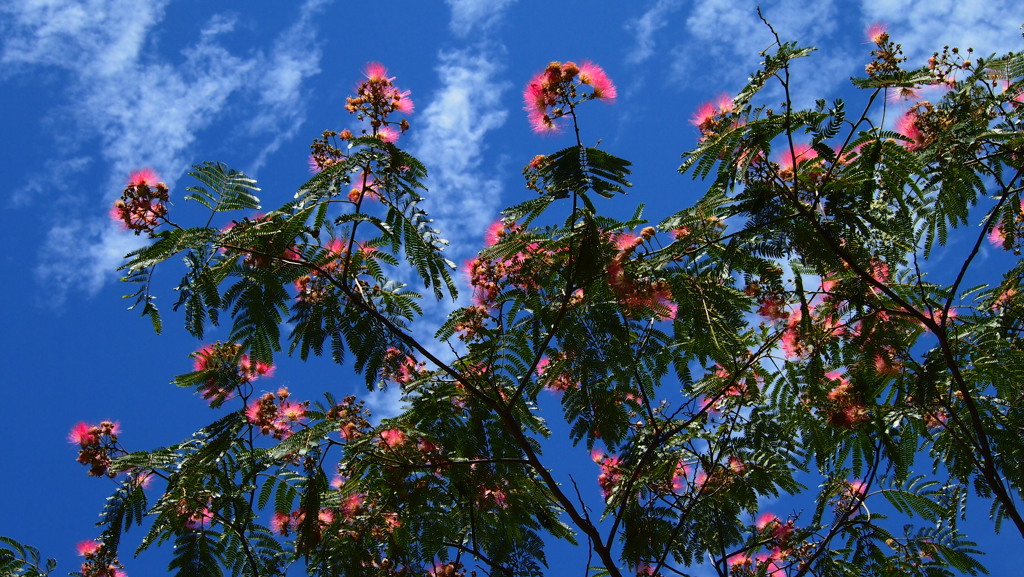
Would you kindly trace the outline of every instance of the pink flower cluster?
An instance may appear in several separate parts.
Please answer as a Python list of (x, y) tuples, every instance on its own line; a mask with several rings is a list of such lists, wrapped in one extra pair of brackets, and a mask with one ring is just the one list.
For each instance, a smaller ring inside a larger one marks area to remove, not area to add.
[(561, 393), (579, 388), (579, 382), (573, 379), (568, 372), (564, 370), (556, 374), (550, 370), (552, 363), (561, 364), (565, 362), (565, 353), (560, 351), (552, 353), (553, 357), (543, 356), (537, 364), (536, 372), (541, 381), (544, 382), (544, 388), (550, 391)]
[(333, 289), (332, 285), (325, 276), (343, 269), (348, 251), (341, 239), (332, 239), (322, 248), (327, 252), (324, 256), (316, 261), (319, 270), (310, 270), (309, 273), (293, 281), (293, 286), (296, 291), (296, 299), (305, 304), (313, 304), (321, 302), (328, 298)]
[(699, 142), (703, 142), (715, 136), (724, 128), (730, 126), (735, 126), (735, 121), (730, 119), (734, 111), (734, 101), (726, 94), (722, 94), (715, 101), (702, 103), (691, 118), (691, 122), (700, 132)]
[[(407, 115), (413, 113), (414, 105), (409, 95), (410, 91), (400, 90), (394, 83), (394, 76), (388, 76), (388, 70), (380, 63), (372, 62), (367, 64), (364, 73), (365, 79), (356, 86), (356, 96), (346, 98), (346, 111), (356, 115), (359, 120), (368, 120), (371, 126), (371, 134), (387, 142), (394, 142), (400, 134), (405, 132), (409, 127), (408, 121), (404, 119), (397, 123), (388, 119), (393, 112), (400, 112)], [(397, 124), (398, 130), (390, 125)]]
[(166, 204), (169, 199), (168, 187), (160, 180), (158, 175), (150, 167), (131, 172), (127, 185), (122, 193), (121, 198), (116, 201), (110, 212), (111, 218), (121, 223), (124, 228), (132, 231), (137, 235), (144, 233), (152, 234), (167, 212)]
[[(535, 132), (551, 132), (560, 129), (554, 121), (566, 114), (575, 104), (589, 99), (614, 100), (617, 96), (617, 90), (602, 68), (590, 62), (584, 61), (581, 65), (571, 62), (552, 62), (528, 82), (523, 94), (525, 106), (531, 126)], [(589, 93), (579, 94), (579, 88), (587, 85), (590, 89)]]
[[(1007, 245), (1007, 236), (1002, 223), (994, 225), (987, 236), (990, 243), (997, 248), (1009, 249), (1014, 247)], [(1013, 217), (1011, 225), (1019, 225), (1024, 222), (1024, 201), (1021, 201), (1019, 211)], [(1018, 233), (1018, 237), (1021, 235)]]
[[(470, 284), (473, 288), (473, 300), (475, 305), (484, 307), (485, 311), (494, 309), (502, 291), (511, 286), (524, 290), (535, 290), (539, 288), (538, 277), (557, 268), (557, 256), (566, 253), (561, 249), (550, 249), (547, 244), (528, 242), (519, 251), (506, 258), (498, 258), (484, 254), (466, 262), (464, 270)], [(489, 227), (484, 240), (488, 247), (510, 239), (521, 232), (521, 227), (516, 223), (508, 223), (499, 220)]]
[(616, 456), (610, 456), (603, 452), (595, 449), (591, 454), (592, 459), (599, 464), (601, 471), (598, 477), (598, 483), (602, 490), (602, 496), (607, 500), (623, 478), (623, 472), (620, 466), (620, 459)]
[(417, 362), (415, 358), (394, 347), (389, 347), (385, 353), (382, 371), (382, 376), (387, 379), (404, 386), (412, 383), (427, 374), (425, 368), (425, 362)]
[(234, 396), (236, 389), (261, 377), (273, 376), (274, 369), (272, 365), (259, 361), (254, 361), (246, 354), (241, 352), (241, 344), (216, 342), (201, 348), (192, 355), (194, 362), (194, 371), (203, 372), (205, 377), (199, 387), (199, 393), (215, 408)]
[(368, 420), (369, 414), (366, 410), (362, 401), (356, 402), (355, 396), (348, 396), (328, 411), (326, 418), (339, 422), (339, 435), (346, 441), (352, 441), (362, 436), (370, 427)]
[(288, 401), (290, 394), (286, 388), (282, 387), (276, 393), (266, 393), (245, 408), (245, 413), (248, 421), (258, 427), (262, 434), (271, 436), (277, 439), (283, 439), (288, 437), (292, 434), (294, 425), (304, 422), (309, 402), (295, 403)]
[(853, 388), (848, 377), (840, 371), (832, 371), (825, 374), (825, 378), (831, 382), (836, 383), (826, 396), (828, 403), (826, 422), (831, 426), (853, 430), (862, 423), (870, 420), (870, 414), (866, 405)]
[(79, 555), (86, 558), (79, 570), (80, 577), (127, 577), (122, 566), (116, 556), (116, 552), (109, 552), (103, 542), (92, 540), (78, 542), (76, 549)]
[(82, 422), (77, 423), (70, 431), (68, 439), (71, 443), (79, 445), (80, 449), (77, 460), (80, 464), (89, 467), (89, 476), (104, 476), (113, 477), (114, 473), (109, 471), (112, 461), (112, 453), (117, 450), (117, 437), (120, 431), (119, 424), (111, 421), (104, 421), (95, 426)]
[(645, 227), (638, 237), (627, 233), (617, 233), (613, 238), (618, 251), (606, 268), (607, 277), (609, 285), (628, 314), (640, 312), (649, 313), (660, 319), (674, 319), (677, 311), (670, 288), (666, 282), (659, 280), (650, 281), (635, 278), (626, 267), (637, 248), (653, 237), (656, 231), (653, 227)]

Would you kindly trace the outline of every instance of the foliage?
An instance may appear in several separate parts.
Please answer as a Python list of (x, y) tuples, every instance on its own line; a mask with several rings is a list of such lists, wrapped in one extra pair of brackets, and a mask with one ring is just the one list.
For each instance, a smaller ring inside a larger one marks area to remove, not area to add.
[[(975, 546), (956, 526), (970, 493), (990, 500), (996, 527), (1007, 521), (1024, 536), (1019, 501), (1024, 469), (1019, 431), (1024, 427), (1021, 262), (1011, 263), (997, 282), (967, 288), (986, 238), (1018, 257), (1024, 223), (1021, 187), (1022, 55), (969, 59), (949, 49), (920, 69), (904, 70), (898, 44), (877, 35), (860, 102), (825, 101), (801, 110), (791, 100), (790, 62), (812, 51), (780, 40), (736, 98), (707, 105), (698, 112), (699, 146), (683, 155), (680, 170), (708, 183), (704, 198), (650, 225), (639, 210), (625, 221), (601, 213), (601, 201), (629, 187), (630, 162), (580, 141), (578, 106), (589, 99), (614, 99), (614, 88), (595, 64), (552, 63), (527, 86), (526, 103), (538, 131), (571, 121), (577, 144), (531, 161), (523, 172), (536, 197), (509, 209), (491, 231), (489, 245), (468, 265), (473, 304), (455, 309), (436, 333), (440, 346), (412, 337), (422, 297), (398, 279), (412, 278), (437, 299), (457, 296), (444, 242), (421, 207), (427, 168), (393, 142), (412, 106), (380, 65), (372, 65), (347, 108), (367, 126), (362, 134), (326, 132), (312, 146), (318, 172), (283, 206), (258, 215), (255, 181), (217, 162), (196, 165), (189, 197), (211, 213), (202, 226), (184, 227), (142, 200), (159, 186), (140, 177), (121, 200), (129, 225), (152, 239), (122, 265), (144, 315), (162, 327), (150, 290), (153, 269), (183, 258), (187, 269), (177, 289), (187, 331), (201, 338), (207, 326), (230, 321), (229, 340), (195, 352), (195, 371), (175, 379), (227, 413), (179, 444), (153, 451), (124, 450), (112, 425), (80, 429), (81, 462), (122, 480), (102, 514), (96, 564), (83, 566), (82, 576), (114, 574), (125, 529), (147, 525), (139, 550), (173, 542), (173, 574), (268, 576), (304, 569), (313, 575), (463, 575), (471, 566), (490, 575), (540, 575), (547, 564), (545, 544), (560, 539), (585, 549), (598, 574), (668, 575), (705, 562), (722, 575), (946, 575), (983, 572)], [(400, 386), (408, 410), (376, 425), (354, 397), (297, 403), (285, 389), (259, 395), (253, 381), (268, 377), (280, 351), (304, 358), (327, 355), (363, 375), (368, 386)], [(557, 473), (546, 456), (582, 444), (594, 456), (597, 484)], [(950, 275), (926, 274), (935, 254), (949, 250), (950, 230), (978, 224)], [(20, 575), (41, 575), (36, 552), (5, 539), (3, 563)], [(890, 129), (888, 96), (926, 90)], [(776, 515), (761, 504), (776, 496), (800, 505)], [(931, 474), (915, 473), (929, 459)]]

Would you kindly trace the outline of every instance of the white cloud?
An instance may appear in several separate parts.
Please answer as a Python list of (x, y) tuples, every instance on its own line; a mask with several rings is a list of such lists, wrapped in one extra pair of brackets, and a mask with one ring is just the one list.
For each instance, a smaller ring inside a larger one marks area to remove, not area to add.
[(477, 246), (481, 241), (483, 231), (497, 216), (501, 200), (502, 185), (499, 176), (482, 168), (487, 133), (503, 125), (508, 113), (501, 106), (501, 96), (508, 86), (496, 78), (500, 68), (494, 58), (475, 48), (441, 53), (438, 69), (441, 86), (421, 113), (413, 122), (413, 152), (429, 169), (427, 207), (437, 226), (452, 243), (453, 260), (469, 255), (462, 246)]
[(655, 41), (654, 36), (656, 32), (663, 28), (669, 23), (668, 16), (681, 5), (681, 0), (659, 0), (639, 18), (627, 22), (626, 27), (635, 37), (635, 47), (627, 56), (627, 62), (634, 63), (640, 63), (648, 59), (654, 52)]
[(450, 26), (453, 32), (460, 37), (465, 37), (473, 33), (484, 32), (495, 26), (502, 16), (505, 9), (517, 0), (446, 0), (452, 11)]
[(402, 392), (400, 386), (392, 384), (388, 389), (384, 390), (375, 389), (360, 396), (365, 400), (367, 408), (371, 411), (371, 423), (376, 426), (380, 423), (382, 419), (391, 418), (401, 414), (405, 408), (405, 404), (402, 399)]
[(6, 15), (0, 26), (4, 36), (0, 62), (12, 66), (45, 65), (75, 69), (85, 66), (104, 74), (110, 74), (137, 60), (148, 31), (161, 19), (168, 0), (126, 0), (114, 3), (102, 0), (9, 0), (0, 6), (0, 14)]
[[(753, 0), (698, 0), (686, 22), (686, 26), (693, 39), (682, 50), (696, 66), (692, 66), (689, 61), (679, 62), (680, 72), (690, 72), (697, 68), (706, 68), (710, 64), (728, 64), (731, 70), (740, 65), (743, 74), (750, 72), (746, 68), (759, 62), (759, 52), (769, 47), (774, 41), (771, 32), (758, 16), (757, 11), (759, 5), (765, 18), (773, 26), (784, 42), (795, 40), (803, 44), (813, 44), (835, 29), (835, 7), (830, 0), (811, 3), (796, 3), (777, 1), (773, 3), (760, 3)], [(709, 56), (714, 62), (709, 64)]]
[(250, 122), (250, 131), (256, 134), (273, 135), (271, 141), (260, 151), (251, 169), (254, 173), (263, 164), (266, 158), (294, 136), (305, 118), (305, 111), (302, 105), (302, 88), (308, 78), (320, 73), (319, 63), (321, 55), (314, 32), (316, 11), (330, 0), (310, 0), (301, 8), (299, 19), (293, 24), (275, 41), (268, 67), (261, 73), (263, 85), (261, 89), (257, 115)]
[[(268, 54), (258, 50), (243, 57), (232, 53), (221, 43), (224, 36), (233, 32), (238, 18), (212, 14), (194, 43), (179, 56), (160, 53), (156, 44), (166, 2), (141, 0), (118, 2), (55, 0), (29, 0), (2, 4), (0, 59), (8, 74), (31, 73), (40, 67), (55, 67), (68, 76), (66, 94), (58, 95), (69, 103), (55, 112), (62, 126), (76, 125), (81, 141), (99, 141), (99, 151), (75, 159), (77, 165), (98, 159), (111, 168), (100, 194), (76, 189), (68, 204), (90, 207), (79, 220), (66, 221), (51, 230), (42, 248), (37, 275), (59, 299), (70, 287), (84, 288), (87, 295), (96, 292), (107, 279), (115, 278), (114, 268), (127, 247), (135, 246), (134, 236), (111, 228), (105, 209), (130, 169), (149, 165), (167, 176), (168, 185), (194, 158), (190, 150), (200, 132), (231, 112), (254, 110), (250, 119), (241, 121), (255, 141), (271, 136), (269, 143), (257, 154), (256, 165), (294, 134), (304, 115), (301, 87), (306, 79), (319, 71), (320, 52), (315, 49), (314, 15), (326, 0), (309, 0), (301, 7), (296, 22), (274, 39)], [(237, 106), (247, 99), (256, 101), (254, 105)], [(259, 86), (255, 96), (245, 87)], [(31, 182), (23, 188), (30, 194)]]
[(52, 159), (45, 161), (43, 168), (37, 175), (33, 175), (25, 185), (13, 191), (10, 198), (11, 205), (16, 208), (22, 208), (28, 206), (39, 196), (44, 194), (50, 195), (50, 199), (54, 201), (53, 193), (56, 183), (67, 183), (80, 181), (82, 174), (91, 163), (91, 159), (88, 155), (68, 158)]
[(72, 288), (88, 295), (94, 294), (101, 289), (123, 262), (123, 257), (127, 252), (139, 248), (144, 241), (140, 238), (117, 229), (108, 222), (73, 220), (51, 227), (41, 250), (45, 257), (34, 271), (39, 284), (47, 287), (44, 305), (60, 309)]
[(864, 23), (880, 22), (885, 23), (894, 40), (902, 45), (911, 65), (921, 65), (933, 52), (941, 50), (944, 45), (975, 48), (977, 55), (986, 57), (993, 53), (1004, 53), (1010, 51), (1019, 51), (1022, 42), (1020, 26), (1024, 23), (1024, 4), (1009, 0), (865, 0), (861, 4)]
[[(847, 83), (850, 76), (856, 73), (858, 47), (835, 42), (833, 37), (841, 31), (836, 24), (844, 19), (839, 12), (840, 6), (831, 0), (812, 3), (775, 2), (758, 2), (754, 0), (697, 0), (686, 18), (687, 40), (672, 49), (671, 77), (682, 86), (701, 85), (707, 99), (722, 91), (730, 92), (739, 89), (751, 74), (760, 67), (762, 51), (774, 49), (775, 37), (758, 15), (758, 8), (783, 42), (795, 41), (802, 46), (829, 46), (828, 50), (816, 52), (808, 59), (796, 60), (793, 65), (794, 82), (791, 87), (793, 100), (797, 106), (813, 106), (814, 99), (834, 92)], [(781, 88), (777, 83), (770, 83), (765, 90), (765, 98), (775, 99), (780, 96)]]

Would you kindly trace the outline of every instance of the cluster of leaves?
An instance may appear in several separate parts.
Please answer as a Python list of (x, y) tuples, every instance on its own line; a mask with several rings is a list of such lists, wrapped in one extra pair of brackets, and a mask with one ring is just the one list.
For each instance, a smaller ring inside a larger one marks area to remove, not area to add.
[[(470, 562), (491, 575), (542, 575), (546, 539), (585, 545), (605, 574), (660, 575), (709, 561), (721, 575), (951, 574), (982, 571), (974, 546), (956, 527), (970, 492), (992, 500), (995, 522), (1010, 521), (1024, 538), (1024, 521), (1016, 504), (1024, 479), (1022, 448), (1022, 263), (1011, 264), (998, 284), (964, 288), (985, 238), (999, 225), (1004, 249), (1019, 248), (1024, 212), (1021, 202), (1023, 56), (965, 62), (952, 52), (915, 71), (901, 68), (897, 46), (883, 35), (866, 79), (864, 112), (851, 116), (842, 100), (797, 110), (790, 99), (789, 63), (811, 51), (781, 41), (737, 97), (702, 120), (700, 146), (684, 155), (681, 170), (710, 182), (705, 197), (650, 227), (639, 210), (624, 222), (601, 215), (599, 202), (628, 188), (629, 161), (581, 143), (532, 161), (524, 171), (535, 198), (506, 210), (490, 244), (470, 265), (473, 305), (454, 310), (435, 335), (456, 353), (442, 359), (409, 331), (421, 311), (417, 294), (395, 279), (411, 273), (437, 298), (456, 295), (443, 243), (420, 206), (426, 167), (376, 132), (344, 137), (348, 147), (313, 146), (321, 170), (281, 208), (214, 227), (220, 212), (259, 209), (254, 181), (219, 163), (197, 165), (189, 198), (210, 210), (205, 226), (182, 228), (171, 220), (123, 265), (143, 314), (162, 327), (150, 288), (153, 268), (180, 255), (188, 268), (177, 288), (187, 330), (198, 337), (227, 315), (235, 358), (270, 364), (275, 353), (329, 355), (365, 376), (367, 386), (399, 385), (409, 408), (374, 428), (359, 402), (326, 397), (269, 438), (248, 382), (217, 382), (218, 406), (237, 393), (243, 406), (175, 446), (117, 457), (110, 471), (127, 473), (101, 519), (103, 550), (117, 551), (124, 529), (149, 523), (138, 551), (173, 540), (177, 575), (278, 576), (299, 563), (312, 575), (462, 575)], [(891, 90), (940, 85), (948, 87), (935, 103), (919, 104), (905, 131), (885, 130), (877, 105)], [(981, 231), (949, 281), (924, 276), (922, 262), (980, 214)], [(554, 473), (543, 452), (559, 441), (591, 450), (601, 474), (589, 487)], [(764, 499), (792, 495), (805, 499), (781, 518), (762, 509)], [(177, 381), (201, 389), (212, 379), (245, 373), (204, 368)], [(783, 110), (759, 105), (768, 86), (782, 88)], [(143, 479), (159, 478), (163, 493), (151, 503)], [(914, 474), (924, 453), (934, 461), (932, 475)], [(551, 418), (565, 420), (567, 439), (552, 436)], [(580, 133), (572, 100), (560, 112)], [(284, 392), (261, 401), (284, 409)], [(559, 409), (541, 395), (557, 393)]]

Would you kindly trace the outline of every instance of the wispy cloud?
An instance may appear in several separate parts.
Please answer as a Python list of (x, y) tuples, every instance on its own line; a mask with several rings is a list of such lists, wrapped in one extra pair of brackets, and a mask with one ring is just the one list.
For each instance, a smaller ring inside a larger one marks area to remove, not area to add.
[(937, 3), (927, 0), (864, 0), (861, 4), (864, 23), (881, 22), (886, 24), (895, 41), (901, 44), (910, 62), (915, 65), (922, 64), (927, 57), (944, 45), (957, 46), (964, 49), (974, 47), (977, 55), (986, 57), (993, 53), (1004, 53), (1010, 51), (1019, 51), (1021, 43), (1021, 25), (1024, 21), (1024, 4), (1013, 0), (967, 0)]
[[(110, 228), (105, 207), (122, 186), (124, 176), (132, 168), (151, 165), (166, 176), (169, 184), (193, 159), (197, 135), (239, 104), (255, 98), (252, 116), (241, 123), (256, 140), (272, 136), (270, 142), (256, 154), (255, 165), (293, 135), (304, 114), (300, 87), (305, 79), (318, 72), (319, 52), (314, 48), (313, 16), (326, 0), (309, 0), (300, 8), (298, 20), (275, 39), (266, 53), (259, 49), (241, 57), (225, 48), (223, 38), (234, 32), (238, 18), (230, 15), (212, 15), (197, 33), (198, 39), (179, 55), (159, 53), (158, 39), (166, 1), (139, 1), (111, 2), (58, 0), (29, 0), (0, 6), (4, 19), (0, 61), (8, 74), (29, 74), (42, 67), (59, 69), (67, 78), (63, 107), (51, 113), (77, 128), (82, 140), (98, 141), (99, 151), (74, 156), (77, 164), (98, 160), (111, 168), (105, 181), (92, 190), (83, 187), (68, 194), (68, 202), (89, 208), (79, 220), (65, 221), (50, 231), (41, 251), (37, 275), (45, 281), (59, 303), (70, 286), (85, 287), (87, 293), (98, 291), (104, 280), (114, 278), (115, 258), (140, 242), (133, 236)], [(24, 187), (21, 203), (31, 202), (32, 183)]]
[(657, 0), (654, 5), (637, 18), (626, 23), (626, 27), (635, 37), (635, 45), (633, 49), (627, 56), (626, 61), (635, 64), (645, 61), (654, 53), (655, 41), (654, 35), (669, 23), (668, 16), (681, 6), (681, 0)]
[(455, 34), (460, 37), (466, 37), (473, 33), (485, 32), (494, 27), (500, 20), (506, 8), (518, 0), (445, 0), (452, 12), (450, 27)]
[[(797, 40), (803, 44), (814, 44), (835, 30), (836, 6), (829, 0), (809, 3), (775, 2), (758, 2), (754, 0), (697, 0), (685, 22), (690, 40), (677, 48), (674, 69), (678, 78), (691, 80), (695, 77), (710, 79), (714, 76), (720, 76), (723, 69), (733, 71), (728, 82), (744, 79), (760, 61), (759, 52), (769, 47), (775, 41), (770, 31), (757, 14), (759, 5), (764, 16), (779, 34), (783, 41)], [(818, 88), (822, 87), (819, 79)]]
[[(841, 6), (831, 0), (809, 3), (797, 3), (781, 1), (759, 2), (755, 0), (696, 0), (685, 17), (686, 38), (671, 48), (670, 76), (677, 85), (688, 87), (701, 86), (707, 99), (719, 93), (737, 90), (758, 67), (761, 60), (760, 52), (770, 48), (775, 41), (772, 31), (759, 17), (757, 8), (783, 41), (795, 41), (804, 46), (821, 46), (831, 42), (829, 50), (816, 53), (811, 58), (794, 62), (795, 79), (806, 78), (791, 86), (791, 95), (798, 106), (811, 105), (815, 99), (839, 89), (855, 73), (858, 61), (855, 47), (850, 47), (846, 41), (836, 43), (834, 37), (844, 31), (836, 24), (848, 16), (840, 14)], [(765, 97), (775, 98), (782, 89), (776, 84), (766, 86)]]
[(262, 82), (256, 116), (249, 123), (250, 132), (259, 135), (273, 135), (272, 139), (261, 150), (250, 168), (254, 172), (262, 166), (268, 156), (280, 148), (282, 144), (294, 137), (305, 118), (305, 110), (302, 106), (302, 88), (307, 80), (320, 72), (319, 62), (321, 57), (315, 34), (315, 18), (319, 9), (330, 0), (311, 0), (301, 7), (299, 18), (276, 39), (270, 54), (267, 69), (262, 76)]
[(414, 154), (426, 164), (429, 170), (429, 210), (437, 225), (452, 242), (453, 258), (469, 256), (464, 247), (477, 245), (484, 229), (497, 215), (501, 200), (502, 181), (491, 171), (482, 169), (487, 134), (503, 125), (508, 113), (501, 106), (501, 95), (509, 86), (495, 77), (501, 67), (493, 57), (471, 48), (443, 53), (437, 69), (441, 85), (416, 121), (413, 145)]

